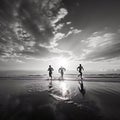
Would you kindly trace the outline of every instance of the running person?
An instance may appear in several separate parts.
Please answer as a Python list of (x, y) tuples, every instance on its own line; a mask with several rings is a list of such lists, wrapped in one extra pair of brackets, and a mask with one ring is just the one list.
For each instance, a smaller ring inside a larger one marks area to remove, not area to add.
[(65, 68), (61, 66), (58, 70), (58, 71), (61, 75), (61, 79), (63, 80), (64, 71), (65, 73), (66, 69)]
[(80, 78), (83, 79), (82, 76), (82, 70), (84, 70), (83, 66), (81, 64), (77, 67), (77, 71), (79, 71), (79, 73), (78, 77), (82, 77)]
[(49, 73), (49, 79), (50, 77), (52, 82), (52, 73), (54, 70), (51, 66), (50, 64), (48, 69)]

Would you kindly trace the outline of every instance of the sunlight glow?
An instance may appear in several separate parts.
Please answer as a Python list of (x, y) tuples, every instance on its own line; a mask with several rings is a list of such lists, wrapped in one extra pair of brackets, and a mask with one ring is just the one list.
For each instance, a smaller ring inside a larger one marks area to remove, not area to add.
[(67, 59), (63, 57), (61, 57), (57, 58), (57, 62), (56, 60), (58, 66), (60, 67), (61, 66), (66, 67), (68, 64), (68, 60)]
[(60, 88), (62, 91), (62, 96), (65, 97), (69, 94), (68, 91), (67, 87), (65, 82), (60, 82)]

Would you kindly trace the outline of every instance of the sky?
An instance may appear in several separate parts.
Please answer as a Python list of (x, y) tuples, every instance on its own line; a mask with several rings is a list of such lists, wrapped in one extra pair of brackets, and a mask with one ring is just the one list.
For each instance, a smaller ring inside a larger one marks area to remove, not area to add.
[(67, 68), (67, 70), (75, 70), (76, 72), (76, 68), (81, 62), (86, 72), (104, 72), (102, 73), (111, 72), (120, 72), (120, 10), (120, 0), (59, 0), (0, 0), (0, 70), (47, 70), (48, 65), (53, 65), (54, 69), (58, 69), (61, 65)]

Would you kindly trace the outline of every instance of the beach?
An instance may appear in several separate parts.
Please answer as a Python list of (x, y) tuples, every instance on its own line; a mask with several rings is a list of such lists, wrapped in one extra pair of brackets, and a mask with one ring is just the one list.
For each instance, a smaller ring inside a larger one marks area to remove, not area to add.
[[(6, 77), (1, 77), (0, 84), (0, 120), (42, 120), (46, 119), (57, 120), (91, 120), (119, 120), (120, 118), (120, 85), (119, 78), (110, 78), (113, 79), (107, 78), (101, 78), (101, 80), (95, 77), (93, 81), (92, 82), (92, 78), (84, 78), (83, 82), (83, 86), (81, 86), (81, 84), (78, 80), (74, 79), (68, 79), (62, 80), (54, 79), (51, 84), (49, 80), (44, 78), (38, 75), (36, 76), (16, 77), (12, 80), (13, 77), (9, 77), (5, 78)], [(117, 82), (112, 82), (115, 80)]]

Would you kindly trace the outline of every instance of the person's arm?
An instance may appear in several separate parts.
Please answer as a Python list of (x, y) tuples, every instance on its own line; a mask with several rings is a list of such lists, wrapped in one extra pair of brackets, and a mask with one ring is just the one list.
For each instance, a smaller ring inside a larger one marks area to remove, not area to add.
[(67, 71), (65, 70), (67, 69), (63, 68), (64, 71)]
[(77, 67), (77, 72), (79, 68), (80, 67)]
[(82, 68), (84, 72), (84, 68), (82, 66)]

